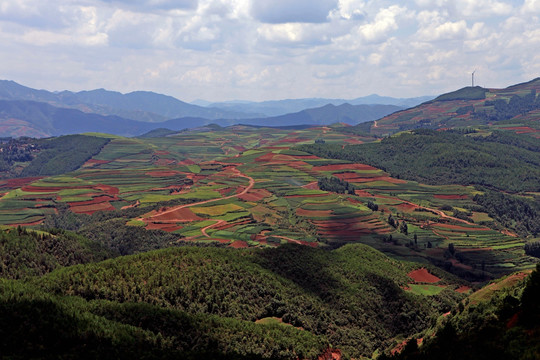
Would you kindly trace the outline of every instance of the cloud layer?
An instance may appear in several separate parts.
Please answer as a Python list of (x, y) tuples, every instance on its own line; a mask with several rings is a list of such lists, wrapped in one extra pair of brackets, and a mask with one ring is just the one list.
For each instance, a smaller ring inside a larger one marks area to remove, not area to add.
[(413, 0), (409, 1), (363, 0), (96, 0), (3, 0), (0, 5), (0, 78), (14, 80), (29, 86), (52, 90), (106, 88), (119, 91), (152, 90), (190, 101), (198, 98), (212, 100), (245, 99), (252, 100), (309, 97), (332, 97), (351, 98), (373, 93), (402, 97), (441, 93), (468, 85), (471, 70), (476, 69), (476, 83), (488, 87), (502, 87), (540, 76), (540, 0), (505, 1), (491, 0)]

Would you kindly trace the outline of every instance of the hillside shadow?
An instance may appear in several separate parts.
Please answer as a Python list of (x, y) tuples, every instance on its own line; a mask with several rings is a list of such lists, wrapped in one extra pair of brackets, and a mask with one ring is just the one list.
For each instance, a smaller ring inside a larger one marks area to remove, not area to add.
[(335, 295), (335, 289), (341, 286), (339, 282), (328, 270), (328, 265), (331, 260), (331, 252), (306, 246), (294, 244), (286, 244), (276, 248), (266, 249), (256, 254), (256, 262), (263, 267), (291, 281), (306, 291), (315, 295), (326, 302), (334, 292)]

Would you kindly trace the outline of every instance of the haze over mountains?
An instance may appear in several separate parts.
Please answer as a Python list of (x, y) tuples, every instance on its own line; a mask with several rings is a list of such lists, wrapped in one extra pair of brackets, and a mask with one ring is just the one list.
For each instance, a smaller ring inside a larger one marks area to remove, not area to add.
[(424, 102), (431, 100), (434, 96), (427, 96), (411, 98), (399, 98), (385, 97), (375, 94), (350, 100), (342, 99), (309, 98), (303, 99), (294, 99), (254, 102), (243, 101), (217, 102), (213, 103), (200, 100), (193, 102), (192, 104), (203, 106), (247, 113), (256, 113), (268, 116), (277, 116), (300, 111), (305, 109), (321, 107), (325, 105), (330, 104), (337, 106), (344, 104), (357, 105), (369, 105), (373, 104), (390, 105), (406, 108), (412, 107)]
[(166, 128), (177, 130), (207, 125), (213, 123), (223, 126), (233, 125), (238, 123), (260, 126), (326, 125), (337, 122), (343, 122), (351, 125), (374, 120), (403, 109), (411, 104), (419, 103), (430, 98), (398, 99), (381, 97), (374, 95), (349, 101), (330, 99), (305, 99), (274, 101), (255, 103), (215, 103), (204, 107), (186, 103), (170, 96), (144, 91), (133, 92), (126, 94), (100, 89), (90, 91), (72, 92), (68, 91), (54, 92), (29, 88), (12, 81), (1, 80), (0, 85), (0, 136), (33, 136), (42, 137), (96, 131), (126, 136), (136, 136), (156, 128)]

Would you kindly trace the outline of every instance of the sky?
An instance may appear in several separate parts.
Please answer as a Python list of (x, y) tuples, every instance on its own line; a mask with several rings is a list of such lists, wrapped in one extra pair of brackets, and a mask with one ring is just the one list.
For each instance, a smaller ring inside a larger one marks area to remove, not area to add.
[(139, 90), (152, 91), (173, 96), (184, 101), (196, 100), (221, 101), (238, 99), (255, 101), (315, 97), (351, 99), (372, 94), (397, 97), (436, 95), (471, 85), (471, 73), (475, 70), (475, 84), (491, 88), (501, 88), (540, 77), (540, 0), (404, 0), (398, 1), (338, 0), (0, 0), (0, 79), (12, 80), (26, 86), (53, 91), (67, 90), (76, 91), (103, 88), (125, 93)]

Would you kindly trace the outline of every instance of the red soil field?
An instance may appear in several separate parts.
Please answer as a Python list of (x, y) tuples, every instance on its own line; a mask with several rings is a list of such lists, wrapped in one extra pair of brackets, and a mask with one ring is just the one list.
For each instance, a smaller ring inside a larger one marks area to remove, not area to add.
[(183, 160), (177, 163), (180, 165), (192, 165), (196, 163), (192, 160), (190, 159), (187, 159)]
[(469, 197), (466, 195), (456, 195), (458, 194), (452, 195), (436, 194), (432, 197), (439, 199), (450, 200), (459, 200), (466, 199)]
[(49, 187), (35, 186), (29, 185), (27, 186), (23, 186), (20, 190), (27, 192), (58, 192), (65, 189), (92, 189), (92, 186), (87, 185), (83, 186), (65, 187)]
[(465, 293), (472, 289), (471, 288), (467, 286), (464, 285), (455, 290), (456, 292), (461, 293)]
[(310, 140), (309, 139), (301, 138), (284, 138), (286, 139), (282, 139), (276, 142), (275, 144), (292, 143), (296, 143), (306, 141)]
[(154, 171), (146, 172), (145, 174), (150, 176), (153, 177), (169, 177), (174, 176), (180, 173), (180, 172), (173, 170), (162, 170), (160, 171)]
[(129, 205), (128, 205), (121, 207), (121, 210), (123, 210), (136, 207), (139, 205), (140, 205), (140, 201), (138, 199), (137, 202), (133, 204)]
[(167, 212), (163, 214), (158, 213), (152, 217), (148, 218), (148, 221), (159, 222), (185, 222), (198, 221), (202, 221), (203, 219), (196, 215), (188, 208), (180, 208), (172, 212)]
[[(346, 172), (342, 173), (334, 174), (334, 176), (338, 178), (343, 180), (347, 180), (359, 178), (360, 179), (364, 179), (364, 177), (357, 173), (353, 172)], [(370, 180), (367, 181), (371, 181), (371, 178)]]
[(516, 313), (509, 319), (506, 325), (507, 329), (510, 329), (514, 327), (518, 324), (519, 318), (520, 313)]
[[(216, 190), (223, 196), (225, 196), (233, 191), (237, 192), (236, 191), (236, 189), (231, 187), (227, 187), (225, 188), (221, 188)], [(208, 184), (211, 185), (215, 185), (215, 183), (213, 184)]]
[(92, 187), (95, 189), (100, 190), (110, 195), (118, 195), (119, 193), (119, 189), (110, 185), (98, 184), (99, 185)]
[(319, 159), (319, 157), (314, 155), (309, 155), (305, 154), (307, 155), (294, 155), (294, 158), (296, 158), (304, 160), (312, 160)]
[(511, 130), (516, 131), (517, 134), (527, 133), (531, 133), (540, 132), (540, 130), (531, 128), (529, 127), (507, 127), (503, 128), (500, 128), (506, 130)]
[(97, 204), (111, 201), (112, 200), (117, 200), (117, 198), (115, 197), (111, 197), (107, 195), (101, 195), (103, 196), (99, 196), (95, 197), (91, 200), (84, 201), (72, 202), (69, 203), (70, 207), (75, 207), (80, 206)]
[(489, 231), (492, 229), (481, 227), (467, 227), (456, 225), (449, 224), (437, 223), (435, 226), (439, 228), (450, 229), (450, 230), (469, 231)]
[(3, 181), (0, 182), (0, 187), (4, 188), (18, 188), (43, 178), (44, 177), (27, 177), (25, 178), (11, 179)]
[(308, 195), (289, 195), (284, 197), (287, 198), (296, 198), (303, 197), (307, 198), (312, 197), (318, 197), (327, 196), (327, 194), (310, 194)]
[(298, 240), (298, 241), (301, 245), (313, 247), (313, 248), (318, 247), (318, 243), (313, 242), (309, 242), (301, 240)]
[(403, 203), (395, 206), (396, 209), (401, 211), (406, 212), (415, 211), (413, 210), (419, 208), (419, 206), (407, 203)]
[(75, 213), (83, 214), (87, 214), (90, 215), (97, 211), (112, 211), (116, 209), (109, 203), (107, 202), (102, 202), (102, 203), (86, 205), (70, 207), (70, 210)]
[(247, 248), (248, 246), (247, 242), (240, 240), (236, 240), (228, 246), (235, 248)]
[(373, 197), (375, 196), (370, 193), (364, 190), (355, 190), (355, 194), (358, 196), (363, 197)]
[(426, 283), (435, 283), (440, 281), (441, 279), (436, 276), (431, 274), (427, 269), (423, 268), (409, 272), (408, 276), (412, 278), (415, 282)]
[(175, 160), (169, 159), (158, 159), (155, 163), (156, 165), (161, 166), (165, 166), (170, 165), (175, 163)]
[(272, 161), (273, 158), (275, 154), (274, 154), (270, 152), (266, 154), (260, 156), (255, 159), (256, 162), (268, 162)]
[(309, 217), (326, 217), (331, 216), (332, 212), (331, 210), (308, 210), (300, 208), (299, 207), (296, 211), (297, 215)]
[(206, 178), (206, 176), (204, 175), (189, 174), (185, 177), (192, 180), (195, 182)]
[(238, 146), (236, 145), (231, 147), (237, 151), (242, 152), (246, 150), (246, 148), (242, 146)]
[(320, 166), (315, 166), (314, 165), (313, 170), (318, 171), (332, 171), (353, 170), (379, 170), (369, 165), (352, 163), (350, 164), (336, 164)]
[(249, 192), (243, 195), (238, 196), (239, 199), (246, 201), (256, 202), (268, 197), (272, 196), (272, 194), (268, 191), (264, 189), (251, 189)]
[(501, 233), (512, 237), (517, 237), (518, 235), (506, 229), (500, 231)]
[(170, 152), (163, 150), (158, 150), (154, 151), (154, 154), (160, 156), (169, 155), (170, 153)]
[(19, 223), (9, 224), (12, 226), (23, 226), (21, 227), (32, 226), (39, 225), (45, 220), (43, 219), (32, 222), (26, 223)]
[(303, 188), (313, 190), (319, 190), (318, 183), (319, 182), (312, 182), (308, 184), (307, 184), (301, 187)]
[(105, 160), (93, 159), (89, 159), (88, 162), (87, 160), (83, 166), (87, 165), (104, 164), (110, 163), (112, 161)]

